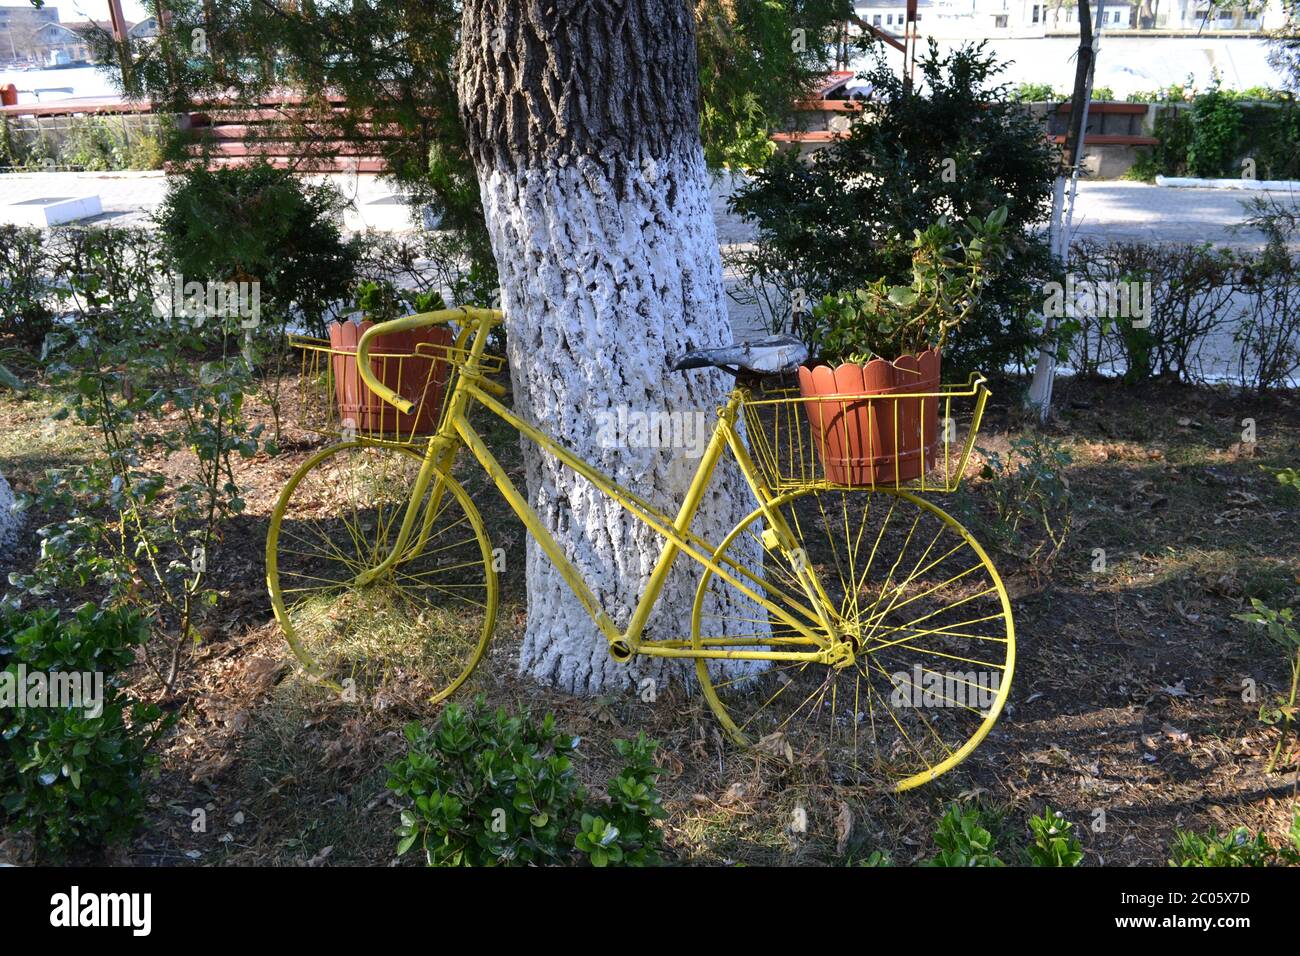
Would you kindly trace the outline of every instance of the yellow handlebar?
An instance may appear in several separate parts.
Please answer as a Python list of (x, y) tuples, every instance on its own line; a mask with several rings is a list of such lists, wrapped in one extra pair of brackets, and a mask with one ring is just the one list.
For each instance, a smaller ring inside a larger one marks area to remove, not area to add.
[(404, 414), (411, 414), (415, 407), (415, 403), (405, 399), (378, 379), (374, 374), (370, 364), (368, 353), (371, 341), (378, 336), (460, 320), (466, 325), (476, 325), (481, 330), (501, 324), (504, 320), (503, 314), (496, 310), (480, 308), (461, 307), (418, 314), (376, 324), (363, 334), (357, 345), (357, 367), (363, 381), (372, 392)]

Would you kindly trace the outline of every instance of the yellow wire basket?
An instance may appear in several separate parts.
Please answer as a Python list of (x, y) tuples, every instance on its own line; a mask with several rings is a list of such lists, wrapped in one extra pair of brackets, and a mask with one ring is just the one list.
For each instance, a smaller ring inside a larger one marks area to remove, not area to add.
[[(446, 333), (432, 341), (412, 341), (409, 335), (400, 344), (377, 340), (369, 351), (370, 368), (378, 379), (417, 407), (409, 414), (401, 413), (368, 389), (356, 364), (355, 343), (367, 326), (363, 325), (335, 335), (335, 340), (290, 335), (289, 343), (299, 354), (298, 422), (305, 430), (349, 440), (355, 438), (391, 444), (418, 444), (439, 428), (445, 409), (445, 397), (451, 393), (456, 376), (469, 359), (469, 352), (445, 327), (426, 331)], [(487, 376), (495, 376), (505, 368), (505, 357), (486, 354), (479, 358), (479, 367)]]
[(770, 489), (775, 492), (816, 488), (850, 488), (948, 493), (958, 489), (970, 456), (989, 393), (983, 376), (975, 374), (963, 385), (943, 386), (936, 390), (885, 394), (821, 394), (805, 397), (798, 388), (766, 388), (751, 390), (741, 405), (750, 453)]

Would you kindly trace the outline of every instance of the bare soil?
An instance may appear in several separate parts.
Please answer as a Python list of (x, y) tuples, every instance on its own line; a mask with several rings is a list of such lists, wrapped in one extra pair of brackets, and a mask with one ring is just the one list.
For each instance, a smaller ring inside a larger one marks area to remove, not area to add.
[[(1074, 455), (1067, 473), (1074, 502), (1073, 532), (1053, 566), (1046, 567), (1003, 553), (994, 556), (1013, 596), (1018, 662), (1008, 707), (990, 736), (967, 762), (928, 786), (900, 795), (837, 786), (815, 759), (773, 760), (729, 745), (699, 694), (675, 685), (648, 704), (632, 692), (595, 699), (576, 699), (516, 677), (515, 659), (524, 619), (523, 534), (511, 512), (483, 483), (470, 488), (495, 539), (508, 553), (498, 631), (463, 699), (482, 692), (494, 704), (556, 713), (561, 726), (583, 737), (578, 766), (587, 786), (599, 791), (613, 762), (612, 740), (643, 730), (661, 741), (668, 855), (674, 863), (841, 864), (881, 849), (903, 866), (931, 855), (933, 827), (950, 801), (977, 801), (1003, 823), (1002, 848), (1025, 841), (1027, 817), (1048, 805), (1079, 825), (1088, 864), (1164, 865), (1174, 830), (1246, 827), (1276, 836), (1287, 830), (1296, 801), (1296, 753), (1281, 773), (1263, 774), (1278, 731), (1258, 721), (1259, 702), (1283, 690), (1290, 675), (1281, 652), (1233, 618), (1256, 596), (1275, 606), (1294, 605), (1300, 589), (1300, 498), (1267, 471), (1300, 463), (1300, 409), (1295, 395), (1248, 396), (1160, 383), (1131, 389), (1114, 383), (1061, 382), (1049, 432)], [(166, 697), (142, 668), (132, 690), (179, 713), (179, 722), (163, 743), (161, 777), (152, 788), (147, 824), (132, 843), (103, 860), (144, 865), (385, 865), (393, 862), (398, 807), (385, 788), (385, 766), (403, 751), (402, 724), (438, 718), (417, 675), (404, 675), (352, 704), (313, 684), (297, 670), (271, 614), (264, 581), (263, 551), (268, 519), (282, 485), (320, 440), (288, 426), (281, 454), (239, 463), (246, 512), (228, 525), (208, 568), (223, 595), (179, 692)], [(0, 397), (11, 427), (0, 445), (0, 468), (17, 491), (29, 490), (43, 468), (90, 453), (91, 440), (67, 422), (46, 424), (54, 405), (37, 393)], [(992, 402), (979, 445), (1002, 451), (1029, 426), (1002, 389)], [(24, 543), (4, 572), (29, 567), (36, 555), (35, 529), (49, 517), (30, 513)], [(505, 430), (487, 432), (508, 469), (519, 469), (518, 445)], [(792, 831), (796, 807), (807, 811), (807, 833)], [(847, 810), (854, 823), (847, 841), (836, 837)], [(1243, 440), (1243, 419), (1254, 419), (1255, 442)], [(1093, 571), (1097, 548), (1106, 552), (1106, 571)], [(0, 847), (21, 858), (21, 839)], [(68, 606), (93, 595), (60, 595)]]

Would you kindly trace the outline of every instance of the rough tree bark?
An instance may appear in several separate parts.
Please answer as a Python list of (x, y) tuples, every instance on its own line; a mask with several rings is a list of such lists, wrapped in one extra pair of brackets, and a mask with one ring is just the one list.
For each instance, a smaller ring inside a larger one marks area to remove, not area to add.
[(0, 473), (0, 560), (8, 560), (17, 544), (18, 535), (23, 523), (22, 513), (13, 510), (14, 496), (11, 488), (4, 476)]
[[(711, 429), (728, 383), (720, 371), (669, 373), (668, 360), (689, 349), (731, 341), (708, 183), (700, 142), (694, 20), (686, 0), (465, 0), (459, 58), (459, 98), (503, 289), (515, 410), (670, 515), (689, 484), (703, 440), (686, 433)], [(530, 502), (616, 622), (625, 624), (645, 586), (663, 541), (595, 489), (525, 441), (525, 474)], [(528, 616), (520, 672), (576, 693), (597, 693), (663, 672), (663, 664), (640, 658), (629, 667), (611, 661), (605, 640), (539, 548), (530, 540), (527, 553)], [(719, 541), (753, 504), (739, 476), (729, 467), (717, 477), (693, 528), (708, 540)], [(668, 584), (645, 635), (658, 638), (687, 635), (698, 566), (682, 558)], [(648, 447), (636, 437), (609, 447), (608, 416), (679, 413), (676, 447)]]

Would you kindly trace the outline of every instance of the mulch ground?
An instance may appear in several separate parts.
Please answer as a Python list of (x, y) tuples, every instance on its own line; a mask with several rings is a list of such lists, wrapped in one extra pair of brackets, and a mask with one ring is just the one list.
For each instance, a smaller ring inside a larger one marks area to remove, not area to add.
[[(674, 686), (649, 705), (631, 693), (581, 700), (517, 678), (514, 663), (523, 625), (522, 534), (495, 495), (476, 498), (494, 535), (510, 552), (497, 635), (469, 690), (508, 707), (556, 712), (561, 726), (584, 737), (578, 767), (588, 786), (599, 792), (613, 763), (612, 740), (644, 730), (661, 741), (668, 857), (676, 863), (837, 864), (886, 849), (900, 865), (929, 856), (937, 818), (953, 800), (977, 801), (1004, 824), (1006, 845), (1025, 840), (1027, 817), (1049, 805), (1077, 824), (1089, 864), (1164, 865), (1174, 830), (1247, 827), (1277, 836), (1289, 827), (1297, 786), (1294, 756), (1286, 773), (1263, 774), (1278, 733), (1258, 720), (1260, 702), (1283, 690), (1290, 677), (1283, 654), (1234, 618), (1256, 596), (1275, 606), (1294, 605), (1300, 589), (1300, 498), (1264, 469), (1300, 464), (1300, 408), (1294, 395), (1254, 397), (1160, 383), (1132, 389), (1113, 383), (1061, 382), (1057, 390), (1058, 413), (1046, 430), (1072, 453), (1073, 532), (1052, 567), (995, 555), (1014, 598), (1018, 662), (1008, 707), (990, 736), (967, 762), (927, 787), (901, 795), (856, 792), (835, 786), (814, 762), (765, 760), (727, 744), (699, 695)], [(359, 704), (337, 700), (299, 675), (270, 614), (262, 558), (268, 517), (283, 483), (318, 443), (290, 426), (280, 455), (241, 462), (238, 476), (248, 507), (228, 528), (208, 568), (223, 596), (180, 690), (162, 700), (180, 719), (163, 744), (161, 777), (152, 788), (147, 824), (134, 841), (106, 860), (146, 865), (393, 863), (398, 808), (386, 791), (384, 766), (403, 751), (402, 724), (436, 719), (417, 682), (383, 688)], [(53, 456), (78, 447), (76, 436), (40, 437), (50, 407), (37, 398), (4, 399), (12, 427), (29, 437), (0, 444), (0, 467), (17, 490), (28, 489)], [(1016, 409), (994, 397), (979, 446), (1000, 451), (1029, 426)], [(5, 572), (31, 565), (37, 544), (30, 534)], [(159, 699), (158, 684), (142, 670), (132, 688), (141, 697)], [(512, 438), (493, 436), (508, 469), (520, 464)], [(807, 813), (807, 833), (789, 827), (796, 807)], [(0, 850), (22, 858), (23, 840), (12, 837)], [(1255, 442), (1243, 441), (1243, 419), (1255, 420)], [(1106, 571), (1093, 571), (1096, 548), (1106, 551)], [(848, 840), (842, 833), (846, 810), (853, 822)]]

